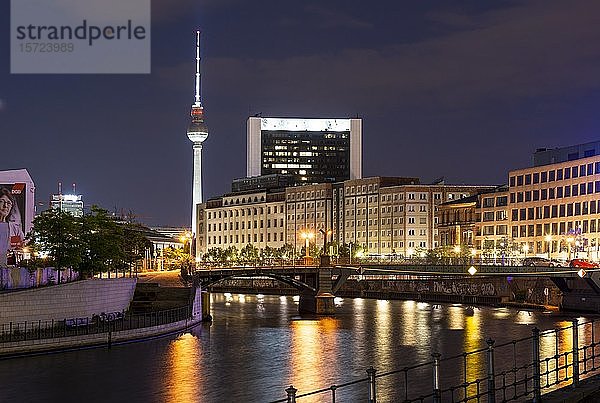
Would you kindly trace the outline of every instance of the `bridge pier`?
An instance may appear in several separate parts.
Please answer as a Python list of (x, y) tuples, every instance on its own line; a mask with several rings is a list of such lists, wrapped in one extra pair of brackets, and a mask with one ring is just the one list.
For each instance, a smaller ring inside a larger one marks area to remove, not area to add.
[(206, 290), (201, 291), (202, 314), (202, 321), (205, 322), (210, 322), (212, 321), (212, 317), (210, 314), (210, 293)]
[(316, 294), (308, 293), (304, 293), (300, 296), (299, 313), (306, 312), (319, 315), (334, 315), (335, 311), (334, 296), (332, 290), (332, 272), (330, 267), (320, 267), (318, 275), (318, 290)]
[(299, 313), (307, 313), (319, 315), (334, 315), (335, 313), (334, 295), (330, 293), (322, 293), (320, 292), (315, 295), (313, 294), (301, 294), (299, 304)]

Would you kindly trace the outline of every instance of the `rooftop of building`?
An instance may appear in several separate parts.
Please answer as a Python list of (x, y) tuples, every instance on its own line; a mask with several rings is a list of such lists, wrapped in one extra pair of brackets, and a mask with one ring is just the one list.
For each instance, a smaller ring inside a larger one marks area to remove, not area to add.
[(600, 140), (586, 143), (555, 148), (538, 148), (533, 154), (533, 166), (540, 166), (576, 160), (600, 155)]

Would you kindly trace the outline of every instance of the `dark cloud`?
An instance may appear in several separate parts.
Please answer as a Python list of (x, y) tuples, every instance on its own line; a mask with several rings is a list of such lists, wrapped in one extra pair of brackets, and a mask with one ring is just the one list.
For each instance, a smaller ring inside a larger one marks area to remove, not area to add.
[(212, 80), (221, 83), (223, 91), (239, 91), (245, 88), (264, 97), (279, 97), (283, 92), (289, 97), (304, 99), (316, 97), (327, 102), (336, 102), (341, 98), (353, 104), (367, 103), (376, 109), (392, 103), (397, 106), (414, 107), (462, 108), (476, 105), (484, 99), (503, 99), (557, 95), (570, 91), (594, 88), (600, 86), (600, 49), (597, 45), (600, 40), (600, 3), (588, 3), (588, 7), (579, 7), (571, 2), (548, 7), (548, 2), (528, 4), (508, 10), (496, 11), (483, 17), (484, 26), (414, 43), (368, 49), (342, 49), (331, 53), (270, 59), (213, 58), (207, 61), (206, 69)]
[(305, 6), (306, 12), (317, 17), (318, 21), (317, 25), (322, 28), (357, 28), (361, 29), (368, 28), (372, 28), (373, 24), (369, 22), (350, 15), (339, 9), (331, 9), (326, 7), (321, 4), (318, 5), (313, 4)]

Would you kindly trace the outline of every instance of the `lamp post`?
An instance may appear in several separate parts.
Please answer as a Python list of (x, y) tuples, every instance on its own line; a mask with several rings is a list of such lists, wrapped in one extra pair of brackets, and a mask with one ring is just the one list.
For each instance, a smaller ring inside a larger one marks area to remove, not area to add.
[(551, 258), (552, 238), (551, 234), (547, 234), (545, 238), (545, 239), (548, 244), (548, 259), (550, 260)]
[(455, 245), (453, 249), (453, 250), (456, 255), (456, 265), (458, 262), (458, 258), (461, 251), (461, 247), (459, 245)]
[(528, 244), (524, 244), (522, 248), (523, 252), (524, 252), (525, 258), (527, 258), (527, 254), (529, 249), (529, 245)]
[(309, 247), (310, 239), (314, 238), (314, 233), (310, 231), (306, 230), (306, 231), (301, 232), (301, 236), (305, 241), (305, 251), (306, 265), (308, 262), (308, 260), (310, 256), (309, 253)]
[(571, 260), (571, 256), (572, 244), (574, 240), (573, 237), (569, 237), (567, 238), (568, 250), (568, 257), (569, 261)]
[(333, 232), (330, 230), (320, 229), (319, 231), (323, 236), (323, 248), (321, 256), (321, 267), (325, 267), (330, 266), (330, 258), (329, 254), (327, 250), (327, 237)]

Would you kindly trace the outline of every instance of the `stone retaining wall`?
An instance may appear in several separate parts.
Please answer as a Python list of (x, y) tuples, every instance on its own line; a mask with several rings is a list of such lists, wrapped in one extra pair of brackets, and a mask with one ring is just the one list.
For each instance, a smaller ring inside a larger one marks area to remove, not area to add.
[(39, 288), (0, 293), (0, 325), (7, 324), (11, 322), (62, 320), (66, 318), (90, 318), (94, 315), (103, 312), (119, 312), (127, 310), (134, 294), (137, 278), (120, 278), (118, 279), (92, 279)]

